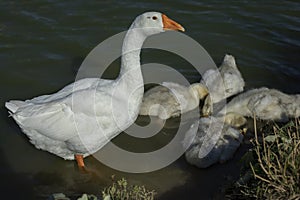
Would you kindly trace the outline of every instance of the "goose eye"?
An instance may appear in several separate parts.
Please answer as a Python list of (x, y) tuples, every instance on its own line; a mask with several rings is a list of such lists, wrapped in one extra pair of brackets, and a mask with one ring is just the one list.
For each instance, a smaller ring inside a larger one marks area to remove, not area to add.
[(157, 20), (157, 17), (155, 16), (152, 17), (153, 20)]

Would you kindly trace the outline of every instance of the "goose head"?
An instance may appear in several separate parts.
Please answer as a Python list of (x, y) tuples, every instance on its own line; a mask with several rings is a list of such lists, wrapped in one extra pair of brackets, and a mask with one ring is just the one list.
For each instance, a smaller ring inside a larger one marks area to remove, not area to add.
[(147, 12), (138, 16), (134, 21), (131, 27), (130, 28), (141, 32), (147, 36), (153, 35), (156, 34), (163, 32), (167, 30), (172, 30), (185, 31), (185, 29), (178, 23), (169, 18), (164, 14), (157, 12)]

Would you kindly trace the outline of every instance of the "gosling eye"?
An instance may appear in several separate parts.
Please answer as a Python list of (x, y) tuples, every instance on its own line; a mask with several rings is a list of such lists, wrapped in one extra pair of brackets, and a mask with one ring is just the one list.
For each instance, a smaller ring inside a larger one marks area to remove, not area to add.
[(152, 17), (153, 20), (157, 20), (157, 17), (155, 16)]

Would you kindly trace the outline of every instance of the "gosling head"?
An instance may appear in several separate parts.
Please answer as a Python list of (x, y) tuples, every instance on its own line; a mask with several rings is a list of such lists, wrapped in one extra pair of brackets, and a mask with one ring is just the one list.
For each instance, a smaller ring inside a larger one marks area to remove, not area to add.
[(205, 98), (208, 94), (208, 90), (207, 87), (200, 83), (194, 83), (196, 84), (192, 84), (190, 87), (190, 91), (194, 93), (198, 99), (199, 98), (201, 100)]
[(213, 105), (211, 98), (212, 97), (208, 94), (205, 99), (204, 102), (204, 104), (202, 108), (201, 113), (203, 117), (207, 117), (211, 115), (213, 111), (213, 107), (212, 103)]

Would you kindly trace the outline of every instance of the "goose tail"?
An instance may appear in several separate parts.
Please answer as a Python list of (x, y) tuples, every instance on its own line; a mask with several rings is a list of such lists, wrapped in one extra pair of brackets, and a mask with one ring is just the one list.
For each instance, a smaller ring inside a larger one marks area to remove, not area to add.
[(9, 116), (12, 116), (20, 107), (24, 106), (25, 102), (24, 101), (12, 100), (10, 101), (5, 103), (5, 107), (9, 110)]

